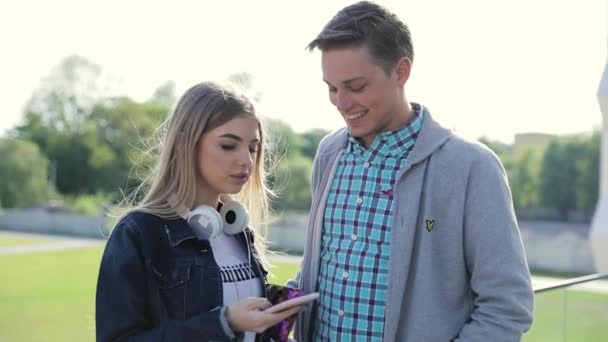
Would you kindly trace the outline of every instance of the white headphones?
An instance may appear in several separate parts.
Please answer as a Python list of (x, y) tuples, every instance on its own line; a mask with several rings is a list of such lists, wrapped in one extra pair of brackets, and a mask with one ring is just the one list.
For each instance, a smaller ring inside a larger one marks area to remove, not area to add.
[(181, 215), (187, 221), (194, 231), (197, 236), (200, 240), (208, 240), (217, 236), (222, 232), (231, 235), (237, 234), (245, 230), (249, 220), (249, 215), (246, 208), (236, 201), (231, 200), (221, 206), (219, 211), (212, 207), (207, 205), (201, 205), (186, 213)]

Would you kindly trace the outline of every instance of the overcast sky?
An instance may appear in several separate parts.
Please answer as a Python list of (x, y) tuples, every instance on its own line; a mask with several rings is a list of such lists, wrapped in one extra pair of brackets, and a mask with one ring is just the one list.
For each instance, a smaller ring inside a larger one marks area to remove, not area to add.
[[(320, 54), (304, 51), (306, 45), (347, 1), (114, 1), (24, 1), (0, 3), (0, 104), (0, 135), (21, 121), (23, 105), (43, 77), (66, 56), (78, 54), (99, 65), (103, 71), (118, 81), (115, 91), (140, 100), (148, 99), (156, 87), (168, 80), (175, 80), (179, 94), (194, 83), (209, 79), (221, 80), (236, 72), (246, 71), (256, 76), (256, 87), (263, 95), (260, 108), (264, 114), (282, 119), (299, 132), (315, 127), (333, 129), (342, 126), (342, 120), (327, 100), (327, 86), (321, 81)], [(426, 104), (433, 115), (447, 126), (470, 138), (484, 136), (510, 142), (516, 132), (543, 132), (560, 134), (589, 131), (600, 126), (601, 116), (597, 100), (597, 91), (606, 60), (608, 29), (608, 7), (605, 0), (517, 0), (505, 1), (461, 0), (378, 1), (395, 12), (409, 25), (412, 32), (416, 54), (412, 77), (405, 87), (409, 100)]]

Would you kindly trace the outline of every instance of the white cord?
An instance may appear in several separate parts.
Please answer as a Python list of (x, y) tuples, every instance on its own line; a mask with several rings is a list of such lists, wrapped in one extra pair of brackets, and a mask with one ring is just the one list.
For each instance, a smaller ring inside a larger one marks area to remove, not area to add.
[(249, 270), (249, 283), (248, 281), (249, 287), (249, 297), (253, 296), (252, 283), (253, 278), (254, 280), (254, 274), (252, 270), (251, 257), (252, 252), (251, 247), (246, 229), (245, 229), (243, 233), (245, 237), (247, 249), (248, 264)]

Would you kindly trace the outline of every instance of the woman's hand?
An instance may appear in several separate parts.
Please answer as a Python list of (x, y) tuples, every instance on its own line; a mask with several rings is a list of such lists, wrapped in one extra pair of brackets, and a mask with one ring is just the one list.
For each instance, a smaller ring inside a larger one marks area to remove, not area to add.
[(274, 313), (264, 312), (264, 310), (272, 305), (266, 298), (252, 297), (242, 300), (229, 306), (226, 310), (226, 317), (231, 328), (236, 332), (252, 331), (257, 333), (261, 333), (273, 326), (282, 320), (286, 319), (294, 315), (301, 309), (301, 305), (282, 311)]

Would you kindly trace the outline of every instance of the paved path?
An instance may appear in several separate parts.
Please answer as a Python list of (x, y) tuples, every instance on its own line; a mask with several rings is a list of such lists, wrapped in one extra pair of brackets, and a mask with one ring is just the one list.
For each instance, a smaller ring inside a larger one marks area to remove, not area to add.
[[(30, 234), (0, 231), (0, 236), (14, 237), (16, 236), (26, 238), (38, 239), (43, 238), (45, 241), (16, 246), (8, 246), (0, 247), (0, 256), (4, 255), (41, 252), (54, 251), (104, 245), (105, 240), (88, 239), (64, 237), (45, 235)], [(573, 288), (579, 290), (606, 293), (608, 294), (608, 280), (601, 280), (577, 285)], [(540, 276), (534, 276), (532, 280), (534, 289), (542, 287), (549, 286), (564, 281), (564, 279)], [(298, 264), (301, 260), (301, 256), (296, 256), (281, 254), (269, 256), (272, 261)]]
[(42, 240), (21, 245), (11, 246), (0, 246), (0, 256), (3, 255), (28, 253), (54, 251), (87, 247), (94, 246), (101, 246), (106, 240), (87, 239), (58, 236), (23, 233), (0, 231), (0, 237), (21, 237), (25, 239), (40, 239)]

